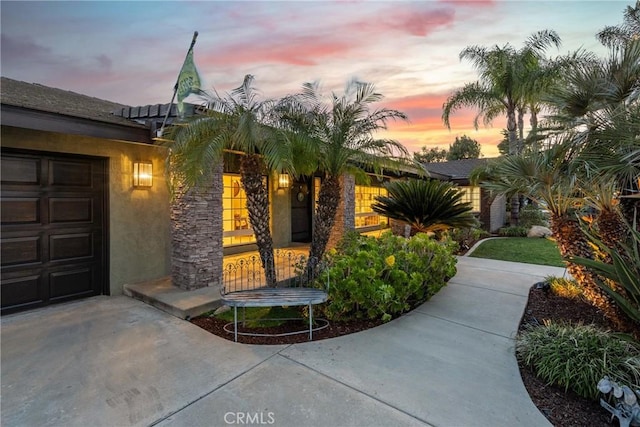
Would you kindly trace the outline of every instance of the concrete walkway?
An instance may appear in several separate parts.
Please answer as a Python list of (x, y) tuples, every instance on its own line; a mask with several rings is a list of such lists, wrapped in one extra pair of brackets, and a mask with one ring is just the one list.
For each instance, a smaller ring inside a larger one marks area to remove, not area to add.
[(1, 413), (3, 426), (216, 426), (227, 425), (324, 426), (539, 426), (550, 425), (532, 403), (521, 381), (513, 349), (513, 338), (525, 305), (529, 287), (549, 274), (561, 276), (564, 269), (464, 257), (459, 259), (457, 274), (437, 296), (409, 314), (377, 328), (335, 339), (287, 346), (254, 346), (237, 344), (212, 335), (183, 320), (126, 297), (98, 297), (1, 318)]

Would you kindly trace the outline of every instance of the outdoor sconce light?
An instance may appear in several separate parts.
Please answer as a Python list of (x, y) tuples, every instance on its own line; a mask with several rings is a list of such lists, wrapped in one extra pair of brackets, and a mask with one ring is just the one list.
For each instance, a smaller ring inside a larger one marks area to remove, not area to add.
[(148, 188), (152, 187), (153, 179), (153, 167), (151, 162), (133, 162), (133, 184), (134, 188)]
[(289, 188), (290, 184), (290, 178), (288, 174), (279, 174), (278, 181), (278, 188), (280, 189), (284, 189)]

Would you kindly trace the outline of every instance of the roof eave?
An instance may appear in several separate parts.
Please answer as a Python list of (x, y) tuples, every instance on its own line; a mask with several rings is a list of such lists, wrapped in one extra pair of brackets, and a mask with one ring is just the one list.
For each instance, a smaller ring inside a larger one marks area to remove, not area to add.
[(128, 125), (104, 122), (78, 117), (72, 117), (55, 113), (35, 110), (6, 104), (1, 104), (2, 125), (35, 130), (79, 135), (130, 142), (153, 144), (149, 128), (136, 124)]

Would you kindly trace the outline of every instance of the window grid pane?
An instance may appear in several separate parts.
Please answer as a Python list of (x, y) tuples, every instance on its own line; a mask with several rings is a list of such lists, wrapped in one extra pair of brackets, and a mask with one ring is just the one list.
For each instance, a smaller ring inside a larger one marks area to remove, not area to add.
[(388, 218), (375, 213), (371, 207), (375, 200), (375, 196), (387, 196), (388, 192), (385, 188), (381, 187), (364, 186), (356, 185), (355, 188), (355, 227), (358, 228), (378, 226), (388, 226)]
[(248, 211), (246, 208), (246, 195), (241, 183), (240, 175), (232, 174), (223, 174), (223, 246), (228, 246), (253, 243), (255, 242), (255, 236), (248, 220)]
[(480, 187), (476, 187), (464, 186), (459, 188), (463, 195), (461, 199), (462, 202), (470, 202), (472, 205), (472, 212), (480, 212)]

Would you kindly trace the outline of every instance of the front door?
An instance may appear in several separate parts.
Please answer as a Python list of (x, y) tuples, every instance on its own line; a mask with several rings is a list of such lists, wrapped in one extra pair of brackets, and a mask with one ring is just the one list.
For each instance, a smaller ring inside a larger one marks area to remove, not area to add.
[(294, 182), (291, 188), (291, 238), (292, 242), (303, 242), (307, 243), (311, 241), (311, 218), (312, 206), (311, 201), (312, 193), (309, 179), (303, 178), (298, 181)]

